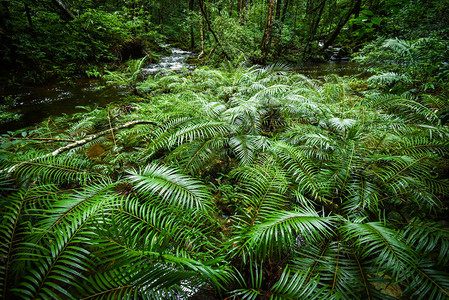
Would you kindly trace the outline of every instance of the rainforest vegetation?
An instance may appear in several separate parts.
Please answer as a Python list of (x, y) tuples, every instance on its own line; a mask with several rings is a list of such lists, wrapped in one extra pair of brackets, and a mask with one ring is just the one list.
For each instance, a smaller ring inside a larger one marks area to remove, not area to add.
[[(33, 126), (0, 133), (0, 299), (449, 299), (449, 14), (449, 3), (444, 0), (119, 0), (0, 0), (1, 80), (4, 89), (86, 77), (97, 77), (106, 85), (120, 86), (125, 93), (105, 107), (85, 106), (78, 113), (53, 116)], [(359, 63), (361, 76), (342, 77), (335, 74), (314, 78), (306, 77), (296, 66), (309, 62), (324, 62), (348, 58)], [(188, 61), (194, 68), (143, 75), (142, 68), (168, 54), (167, 44), (196, 53)], [(0, 122), (21, 117), (10, 112), (16, 100), (6, 95), (0, 104)]]

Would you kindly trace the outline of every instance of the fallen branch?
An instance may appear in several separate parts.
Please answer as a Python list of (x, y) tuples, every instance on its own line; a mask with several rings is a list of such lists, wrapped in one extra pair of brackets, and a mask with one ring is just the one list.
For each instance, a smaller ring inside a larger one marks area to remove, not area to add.
[(48, 138), (25, 138), (11, 137), (8, 139), (15, 140), (29, 140), (50, 142), (75, 142), (75, 140), (71, 139), (66, 139)]
[(30, 163), (49, 157), (56, 156), (62, 153), (72, 149), (76, 148), (85, 144), (100, 137), (115, 131), (127, 128), (132, 127), (139, 124), (152, 124), (156, 125), (156, 123), (152, 121), (140, 120), (138, 121), (132, 121), (116, 127), (108, 129), (98, 133), (89, 136), (83, 139), (59, 148), (52, 152), (32, 159), (30, 160), (19, 163), (9, 168), (4, 169), (0, 171), (0, 173), (6, 172), (11, 173), (15, 171), (19, 167), (26, 164)]

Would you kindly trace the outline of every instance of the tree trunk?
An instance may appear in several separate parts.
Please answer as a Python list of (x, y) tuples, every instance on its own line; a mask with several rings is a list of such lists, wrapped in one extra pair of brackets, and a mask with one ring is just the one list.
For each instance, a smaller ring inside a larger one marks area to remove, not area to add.
[(230, 0), (229, 11), (229, 17), (231, 18), (232, 17), (233, 5), (233, 0)]
[(61, 13), (61, 16), (66, 19), (71, 20), (72, 20), (76, 19), (76, 15), (72, 12), (66, 3), (61, 0), (52, 0), (52, 3), (58, 7)]
[(281, 23), (284, 23), (285, 19), (285, 18), (289, 4), (289, 0), (286, 0), (284, 5), (282, 14), (281, 19)]
[(330, 37), (324, 44), (320, 51), (325, 51), (335, 40), (338, 36), (345, 24), (349, 21), (350, 17), (357, 9), (360, 10), (361, 4), (361, 0), (354, 0), (356, 1), (352, 9), (349, 10), (347, 15), (340, 21), (333, 33)]
[(273, 20), (276, 1), (274, 0), (269, 0), (268, 9), (267, 19), (263, 38), (261, 47), (263, 58), (263, 63), (265, 64), (268, 53), (269, 53), (273, 30)]
[[(194, 25), (192, 20), (190, 27), (190, 50), (193, 51), (195, 46), (194, 31)], [(189, 13), (190, 11), (193, 16), (194, 6), (194, 0), (189, 0)]]
[(33, 27), (33, 25), (31, 15), (30, 9), (28, 4), (26, 2), (25, 5), (25, 9), (28, 22), (30, 29), (34, 28)]
[(239, 19), (240, 18), (242, 13), (243, 5), (243, 0), (238, 0), (237, 5), (237, 10)]
[(280, 20), (281, 12), (282, 0), (276, 0), (276, 7), (275, 20), (278, 21)]
[[(203, 0), (199, 0), (199, 4), (201, 12), (208, 26), (209, 31), (211, 32), (216, 42), (219, 46), (223, 48), (217, 36), (213, 30), (210, 23), (208, 18), (205, 12), (204, 4)], [(222, 49), (224, 56), (225, 54), (226, 59), (231, 60), (230, 58), (224, 50), (225, 49)]]
[[(360, 2), (358, 1), (355, 6), (353, 11), (354, 17), (355, 18), (359, 17), (361, 9), (361, 0)], [(353, 24), (352, 29), (353, 32), (359, 29), (359, 26), (355, 24)]]
[[(304, 47), (303, 57), (305, 58), (309, 57), (312, 50), (312, 46), (311, 45), (315, 38), (316, 32), (318, 28), (327, 0), (322, 0), (317, 7), (313, 8), (313, 1), (309, 1), (308, 4), (307, 12), (306, 13), (311, 16), (309, 22), (310, 27), (308, 39), (305, 48)], [(318, 10), (318, 14), (314, 12)]]
[(201, 50), (197, 58), (199, 59), (203, 56), (204, 52), (204, 34), (203, 21), (202, 21), (203, 19), (200, 13), (199, 20), (200, 33), (201, 45)]
[(163, 1), (161, 0), (159, 0), (159, 4), (158, 19), (158, 23), (160, 26), (161, 33), (164, 34), (163, 13), (162, 15), (163, 7), (163, 3), (162, 5)]

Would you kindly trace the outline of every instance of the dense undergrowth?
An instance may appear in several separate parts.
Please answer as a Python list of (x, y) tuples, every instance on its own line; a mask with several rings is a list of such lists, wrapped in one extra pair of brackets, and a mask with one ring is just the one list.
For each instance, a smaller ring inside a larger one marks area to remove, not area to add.
[(136, 299), (203, 298), (268, 299), (385, 299), (389, 298), (442, 299), (449, 297), (449, 233), (447, 225), (448, 191), (448, 130), (436, 112), (437, 98), (430, 96), (417, 96), (413, 93), (395, 94), (359, 89), (356, 83), (332, 75), (321, 82), (288, 71), (284, 66), (275, 65), (264, 68), (224, 66), (222, 71), (200, 68), (189, 74), (156, 75), (132, 86), (141, 97), (133, 96), (129, 102), (49, 120), (32, 129), (25, 129), (2, 136), (1, 169), (2, 216), (1, 235), (1, 297), (11, 299)]
[(105, 65), (116, 66), (119, 62), (142, 57), (146, 55), (157, 59), (159, 53), (163, 52), (158, 45), (165, 37), (157, 31), (157, 26), (151, 23), (149, 12), (129, 7), (110, 1), (73, 1), (68, 2), (47, 0), (38, 1), (30, 0), (22, 1), (2, 1), (0, 13), (0, 36), (2, 40), (0, 47), (0, 61), (2, 65), (0, 72), (0, 82), (2, 86), (40, 85), (46, 82), (58, 80), (69, 80), (76, 76), (81, 77), (93, 76), (102, 73)]

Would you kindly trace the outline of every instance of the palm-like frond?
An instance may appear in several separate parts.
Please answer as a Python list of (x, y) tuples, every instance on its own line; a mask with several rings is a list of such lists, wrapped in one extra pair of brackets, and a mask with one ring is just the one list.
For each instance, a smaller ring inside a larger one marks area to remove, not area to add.
[[(431, 180), (431, 166), (430, 162), (421, 157), (418, 160), (408, 156), (386, 156), (383, 155), (375, 157), (377, 166), (373, 167), (374, 175), (380, 179), (385, 189), (387, 190), (390, 197), (396, 197), (400, 199), (407, 197), (409, 201), (414, 202), (420, 206), (424, 206), (429, 210), (433, 209), (438, 205), (439, 201), (433, 191), (446, 191), (448, 186), (446, 181)], [(429, 188), (434, 190), (429, 193)]]
[(36, 180), (43, 183), (61, 182), (59, 183), (76, 182), (83, 183), (100, 176), (90, 170), (92, 162), (85, 157), (81, 156), (65, 155), (53, 156), (39, 151), (37, 152), (32, 152), (26, 155), (21, 155), (11, 159), (4, 170), (11, 170), (9, 167), (12, 167), (12, 173), (15, 177), (21, 180)]
[(103, 273), (97, 273), (93, 276), (85, 280), (80, 291), (79, 297), (85, 299), (112, 298), (118, 297), (122, 299), (127, 298), (132, 299), (136, 297), (144, 299), (174, 299), (180, 297), (185, 298), (192, 294), (204, 284), (215, 285), (218, 290), (221, 284), (229, 281), (229, 274), (226, 269), (208, 265), (212, 262), (200, 262), (189, 258), (172, 256), (171, 255), (147, 252), (143, 253), (131, 253), (125, 247), (119, 250), (127, 252), (126, 258), (130, 260), (122, 267), (115, 267), (116, 262), (108, 266), (109, 270)]
[(261, 129), (261, 118), (265, 111), (257, 100), (244, 100), (236, 99), (231, 103), (232, 107), (227, 110), (223, 113), (224, 120), (238, 127), (243, 132), (250, 134), (259, 134)]
[(229, 132), (230, 129), (228, 125), (222, 122), (208, 122), (210, 121), (202, 122), (197, 122), (193, 121), (180, 128), (177, 128), (174, 130), (164, 132), (160, 132), (160, 135), (155, 139), (152, 142), (149, 146), (150, 151), (155, 152), (161, 149), (169, 149), (176, 146), (179, 146), (184, 143), (193, 141), (201, 139), (210, 139), (219, 136), (226, 136)]
[(309, 278), (306, 276), (306, 272), (296, 272), (292, 273), (291, 269), (287, 266), (284, 270), (278, 282), (274, 285), (270, 291), (272, 294), (271, 299), (331, 299), (332, 295), (330, 291), (326, 291), (326, 287), (319, 287), (317, 278)]
[(383, 297), (374, 287), (373, 282), (376, 276), (371, 268), (365, 266), (362, 258), (354, 252), (354, 249), (341, 240), (332, 241), (328, 240), (321, 243), (300, 244), (291, 264), (291, 268), (297, 272), (302, 274), (303, 280), (323, 289), (327, 294), (329, 299), (347, 299), (351, 298), (358, 299), (371, 299)]
[[(49, 221), (44, 220), (48, 217), (43, 215), (43, 221), (34, 228), (36, 233), (28, 237), (20, 247), (17, 254), (17, 260), (27, 262), (31, 266), (27, 270), (28, 275), (24, 276), (24, 280), (17, 288), (11, 289), (25, 299), (44, 298), (60, 299), (65, 298), (73, 298), (73, 291), (63, 288), (66, 282), (70, 282), (75, 287), (80, 287), (76, 282), (85, 279), (85, 273), (91, 269), (92, 263), (87, 245), (96, 236), (91, 226), (100, 213), (105, 212), (103, 208), (109, 204), (113, 197), (103, 194), (98, 194), (93, 198), (90, 190), (86, 194), (80, 193), (78, 196), (82, 204), (78, 203), (74, 207), (70, 201), (62, 200), (64, 203), (56, 203), (56, 210), (63, 209), (66, 213), (49, 211)], [(105, 182), (101, 190), (108, 189), (109, 185)], [(98, 187), (91, 189), (98, 191)], [(54, 212), (55, 218), (51, 217)], [(44, 260), (39, 258), (48, 257)]]
[(410, 297), (418, 299), (447, 299), (449, 296), (449, 273), (441, 271), (435, 269), (434, 264), (429, 262), (425, 260), (420, 260), (417, 270), (413, 273), (411, 277), (411, 281), (408, 286), (404, 293), (409, 295)]
[(382, 85), (393, 84), (399, 82), (410, 83), (412, 82), (412, 78), (406, 74), (400, 74), (393, 72), (385, 72), (387, 73), (383, 73), (376, 75), (371, 76), (368, 80), (369, 83), (373, 85)]
[(400, 96), (392, 94), (384, 94), (382, 95), (376, 95), (370, 98), (367, 103), (368, 106), (371, 107), (381, 108), (392, 112), (396, 114), (401, 114), (407, 116), (407, 118), (412, 120), (427, 121), (431, 123), (431, 124), (437, 121), (438, 119), (436, 115), (433, 111), (426, 107), (422, 104), (416, 101), (410, 95), (404, 94)]
[(175, 161), (181, 166), (183, 170), (194, 173), (196, 173), (207, 170), (209, 166), (219, 162), (224, 155), (226, 142), (225, 138), (219, 136), (204, 140), (202, 139), (197, 140), (187, 143), (181, 145), (172, 151), (172, 153), (166, 158), (170, 161)]
[(443, 227), (438, 223), (429, 221), (421, 220), (418, 218), (414, 218), (410, 222), (405, 225), (402, 233), (408, 245), (412, 245), (419, 254), (424, 257), (432, 257), (436, 258), (436, 262), (441, 266), (447, 266), (449, 263), (449, 230)]
[[(180, 249), (196, 252), (200, 247), (207, 247), (202, 243), (207, 240), (204, 233), (207, 228), (196, 216), (192, 214), (185, 218), (179, 219), (177, 212), (172, 211), (163, 204), (153, 200), (148, 200), (144, 201), (132, 197), (128, 197), (120, 202), (109, 217), (107, 230), (102, 225), (99, 229), (103, 231), (103, 235), (110, 237), (118, 243), (129, 249), (137, 251), (144, 251), (163, 252), (168, 250), (173, 251)], [(117, 254), (111, 257), (118, 258)]]
[[(195, 247), (183, 250), (181, 246), (185, 243), (186, 247), (197, 243), (193, 239), (198, 239), (197, 232), (189, 232), (181, 222), (174, 222), (167, 210), (161, 210), (162, 206), (144, 204), (139, 206), (138, 201), (128, 199), (118, 211), (112, 216), (111, 221), (107, 223), (107, 228), (102, 225), (96, 240), (97, 250), (94, 255), (99, 258), (96, 268), (104, 271), (84, 280), (84, 297), (96, 298), (100, 295), (116, 296), (122, 293), (131, 294), (139, 293), (146, 299), (155, 299), (174, 298), (176, 294), (185, 295), (189, 292), (193, 292), (198, 287), (207, 283), (220, 289), (221, 285), (229, 280), (230, 273), (226, 267), (219, 265), (221, 259), (202, 261), (189, 258), (189, 252), (193, 254), (199, 248)], [(188, 236), (193, 240), (184, 240), (184, 236)]]
[(244, 246), (248, 248), (248, 255), (252, 257), (251, 250), (256, 257), (261, 259), (273, 257), (280, 257), (294, 251), (297, 236), (300, 235), (304, 239), (305, 243), (320, 243), (327, 237), (332, 236), (333, 218), (325, 217), (320, 217), (316, 212), (309, 210), (302, 210), (298, 211), (278, 211), (261, 223), (254, 226), (248, 233), (248, 238)]
[(17, 248), (20, 241), (20, 236), (24, 235), (23, 228), (26, 200), (27, 200), (26, 191), (22, 191), (21, 193), (16, 193), (6, 198), (4, 203), (2, 200), (2, 210), (3, 218), (0, 227), (0, 251), (3, 262), (0, 268), (0, 286), (2, 298), (6, 299), (10, 286), (11, 268), (12, 263)]
[(230, 138), (229, 143), (231, 149), (236, 155), (241, 165), (249, 165), (253, 162), (255, 158), (257, 153), (266, 149), (269, 144), (268, 140), (264, 137), (256, 135), (237, 135)]
[(390, 151), (395, 151), (396, 153), (411, 156), (415, 158), (419, 158), (423, 157), (433, 158), (435, 154), (441, 156), (446, 154), (449, 150), (449, 145), (448, 141), (442, 140), (437, 139), (424, 136), (411, 136), (409, 137), (403, 137), (399, 139), (396, 144), (391, 143), (389, 146)]
[(155, 163), (146, 166), (143, 170), (135, 170), (129, 171), (128, 180), (135, 185), (136, 190), (142, 193), (146, 193), (155, 197), (159, 197), (164, 201), (174, 206), (181, 208), (191, 209), (195, 208), (206, 212), (206, 210), (211, 204), (210, 199), (210, 195), (206, 187), (201, 182), (181, 173), (176, 168), (171, 168)]
[(385, 273), (390, 273), (396, 279), (403, 279), (408, 277), (410, 271), (416, 267), (416, 253), (403, 241), (399, 238), (398, 233), (381, 225), (380, 223), (371, 222), (366, 224), (358, 223), (348, 223), (341, 228), (341, 232), (343, 233), (346, 240), (351, 241), (356, 249), (356, 253), (365, 260), (369, 259), (372, 263)]
[(325, 203), (329, 203), (330, 202), (328, 193), (326, 188), (321, 184), (321, 180), (319, 180), (319, 170), (312, 160), (308, 159), (300, 149), (294, 147), (281, 142), (279, 142), (273, 145), (272, 150), (278, 157), (279, 161), (283, 163), (286, 169), (292, 175), (294, 180), (298, 187), (298, 192), (304, 195), (309, 195), (313, 198)]
[(251, 167), (243, 167), (235, 170), (233, 174), (238, 180), (244, 184), (247, 194), (242, 195), (242, 201), (245, 207), (245, 213), (249, 219), (249, 223), (251, 226), (262, 221), (271, 215), (276, 211), (285, 207), (288, 203), (284, 194), (286, 192), (288, 183), (285, 172), (281, 169), (274, 166), (267, 165), (261, 167), (257, 166)]

